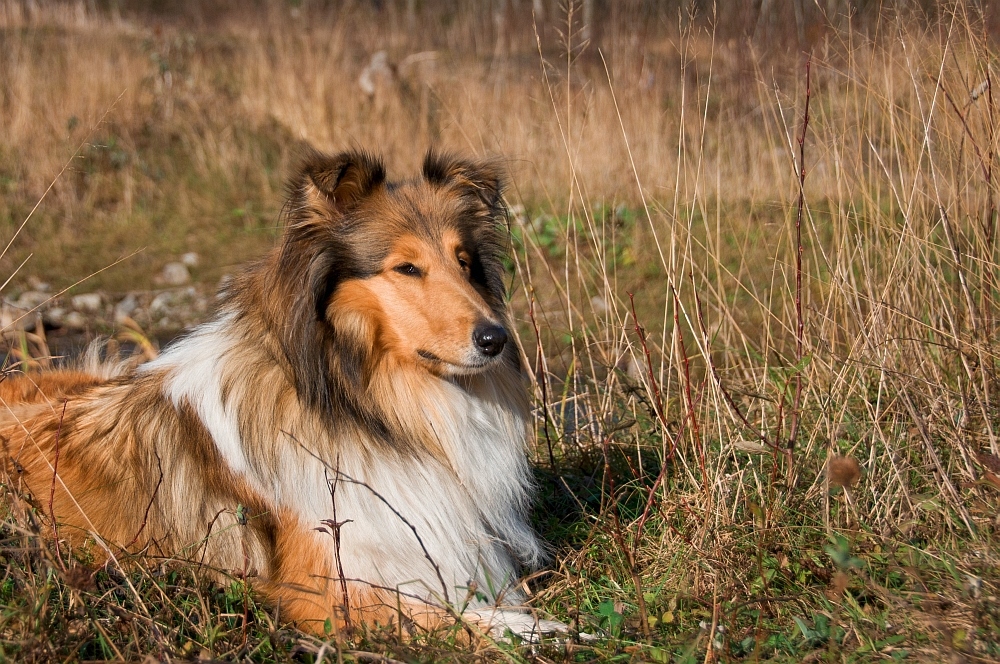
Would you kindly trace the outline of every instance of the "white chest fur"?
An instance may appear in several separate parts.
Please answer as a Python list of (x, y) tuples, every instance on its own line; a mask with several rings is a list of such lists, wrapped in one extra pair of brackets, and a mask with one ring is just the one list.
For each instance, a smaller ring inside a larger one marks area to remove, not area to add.
[[(493, 602), (516, 574), (515, 557), (534, 564), (541, 556), (541, 546), (523, 519), (531, 480), (524, 449), (525, 418), (487, 375), (455, 382), (432, 378), (417, 387), (400, 386), (392, 398), (409, 412), (421, 413), (445, 455), (396, 453), (365, 439), (363, 431), (338, 440), (302, 410), (290, 421), (276, 422), (269, 440), (248, 442), (240, 428), (241, 392), (232, 392), (224, 401), (221, 381), (232, 363), (246, 363), (249, 350), (230, 332), (233, 316), (225, 315), (200, 328), (143, 370), (164, 370), (164, 395), (178, 407), (186, 403), (195, 410), (228, 467), (276, 505), (294, 511), (310, 528), (332, 519), (342, 523), (339, 556), (346, 577), (423, 596), (460, 602), (467, 598), (470, 581)], [(333, 537), (317, 531), (314, 536), (335, 554)], [(267, 381), (253, 389), (270, 390), (293, 389)], [(267, 450), (266, 460), (253, 455), (262, 448)], [(504, 601), (516, 602), (520, 596), (508, 594)]]

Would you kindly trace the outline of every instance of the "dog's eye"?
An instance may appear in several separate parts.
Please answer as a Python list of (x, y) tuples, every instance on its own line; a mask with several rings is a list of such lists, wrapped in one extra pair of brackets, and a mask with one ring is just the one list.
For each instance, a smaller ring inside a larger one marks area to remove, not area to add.
[(421, 272), (419, 268), (412, 264), (408, 263), (404, 263), (392, 268), (397, 272), (404, 275), (417, 277), (421, 276)]
[(470, 266), (469, 267), (469, 262), (464, 256), (459, 256), (457, 259), (460, 266), (463, 270), (468, 270)]

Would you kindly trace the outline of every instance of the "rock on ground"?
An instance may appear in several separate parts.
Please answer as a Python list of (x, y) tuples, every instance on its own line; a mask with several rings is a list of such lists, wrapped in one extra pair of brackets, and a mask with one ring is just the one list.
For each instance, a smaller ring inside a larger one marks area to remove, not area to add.
[(184, 285), (190, 281), (190, 273), (184, 262), (168, 262), (164, 267), (160, 275), (161, 280), (165, 285), (174, 286)]

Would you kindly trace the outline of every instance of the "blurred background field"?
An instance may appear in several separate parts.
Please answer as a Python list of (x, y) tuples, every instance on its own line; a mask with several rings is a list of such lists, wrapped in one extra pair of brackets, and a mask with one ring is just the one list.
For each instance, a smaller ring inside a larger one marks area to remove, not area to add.
[[(11, 242), (0, 264), (11, 300), (43, 280), (56, 292), (104, 292), (106, 303), (155, 288), (162, 266), (195, 251), (194, 282), (208, 290), (278, 238), (284, 181), (304, 143), (332, 151), (355, 145), (383, 154), (391, 177), (412, 176), (428, 147), (506, 158), (511, 175), (512, 302), (537, 398), (538, 526), (555, 548), (550, 572), (531, 581), (535, 607), (600, 637), (597, 643), (534, 649), (512, 646), (470, 652), (447, 635), (405, 645), (386, 635), (361, 635), (328, 651), (349, 659), (362, 650), (409, 658), (665, 661), (994, 661), (999, 658), (1000, 411), (997, 401), (997, 259), (1000, 6), (983, 2), (559, 0), (291, 2), (31, 2), (0, 2), (0, 239)], [(191, 574), (134, 562), (94, 571), (85, 560), (69, 560), (89, 581), (54, 572), (52, 546), (13, 511), (6, 522), (8, 571), (0, 589), (0, 646), (14, 659), (196, 656), (306, 659), (323, 646), (272, 624), (268, 607), (248, 608), (244, 587), (208, 588)], [(26, 336), (11, 332), (23, 359), (33, 354)], [(112, 316), (89, 331), (118, 335)], [(178, 601), (164, 602), (156, 589), (171, 588)]]
[(659, 218), (720, 209), (730, 224), (747, 230), (749, 220), (780, 223), (797, 186), (790, 142), (801, 111), (805, 52), (814, 52), (815, 127), (807, 192), (815, 204), (844, 195), (845, 177), (861, 182), (904, 176), (906, 165), (892, 148), (890, 132), (914, 141), (921, 128), (911, 77), (924, 90), (951, 28), (954, 52), (945, 62), (963, 104), (980, 81), (969, 61), (970, 38), (986, 39), (987, 24), (966, 35), (965, 20), (982, 24), (975, 11), (949, 26), (945, 8), (929, 3), (896, 10), (843, 2), (729, 3), (713, 12), (711, 3), (591, 2), (587, 24), (584, 8), (548, 1), (498, 0), (475, 9), (448, 2), (254, 3), (77, 3), (5, 2), (0, 8), (3, 35), (0, 98), (0, 221), (8, 233), (17, 228), (68, 160), (69, 165), (6, 258), (12, 263), (33, 252), (25, 271), (60, 283), (74, 281), (140, 248), (143, 253), (92, 280), (89, 286), (125, 290), (145, 285), (161, 264), (189, 250), (212, 257), (201, 278), (215, 278), (273, 243), (286, 175), (303, 140), (328, 151), (354, 145), (380, 151), (397, 177), (413, 174), (428, 146), (508, 157), (513, 177), (512, 201), (536, 216), (641, 206), (644, 197)]

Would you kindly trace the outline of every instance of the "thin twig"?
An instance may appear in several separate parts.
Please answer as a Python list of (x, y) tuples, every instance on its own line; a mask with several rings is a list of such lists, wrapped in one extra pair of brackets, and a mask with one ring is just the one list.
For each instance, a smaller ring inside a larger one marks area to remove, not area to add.
[(802, 310), (802, 260), (803, 248), (801, 230), (804, 208), (804, 185), (806, 174), (805, 161), (805, 142), (809, 121), (809, 108), (811, 96), (811, 53), (806, 60), (806, 94), (802, 130), (798, 138), (799, 154), (799, 186), (795, 229), (796, 235), (795, 305), (796, 309), (796, 348), (795, 391), (792, 408), (790, 431), (787, 446), (790, 452), (795, 447), (799, 430), (802, 389), (802, 372), (804, 325)]
[(423, 552), (425, 558), (433, 568), (441, 585), (446, 604), (450, 604), (450, 599), (447, 587), (439, 566), (434, 560), (430, 554), (418, 532), (417, 528), (396, 509), (388, 500), (372, 487), (363, 481), (357, 480), (341, 472), (339, 474), (346, 482), (364, 487), (368, 490), (396, 515), (412, 532)]
[[(651, 354), (647, 346), (645, 329), (640, 323), (636, 312), (633, 293), (629, 292), (628, 295), (630, 302), (634, 328), (640, 343), (645, 361), (647, 374), (654, 397), (653, 402), (654, 412), (666, 433), (667, 425), (661, 391), (653, 369)], [(666, 453), (665, 458), (669, 459), (673, 457), (675, 450), (672, 446)]]
[(544, 358), (544, 353), (540, 331), (535, 314), (535, 302), (533, 294), (529, 300), (529, 315), (536, 338), (536, 374), (542, 394), (543, 428), (551, 470), (556, 474), (556, 465), (549, 430), (549, 424), (550, 418), (548, 404), (548, 378)]
[[(745, 428), (749, 429), (761, 443), (775, 451), (787, 454), (787, 450), (783, 450), (780, 446), (770, 440), (763, 430), (759, 429), (751, 423), (735, 402), (723, 383), (710, 353), (706, 353), (709, 368), (719, 390), (728, 406), (741, 422)], [(695, 292), (696, 315), (699, 322), (699, 327), (704, 338), (708, 339), (707, 330), (704, 319), (699, 295)]]
[(632, 548), (626, 545), (618, 507), (613, 475), (611, 471), (609, 451), (610, 437), (605, 436), (602, 442), (602, 450), (604, 462), (604, 476), (608, 486), (608, 493), (611, 505), (611, 511), (613, 526), (612, 536), (625, 557), (629, 575), (634, 585), (639, 612), (640, 624), (647, 642), (651, 639), (651, 632), (648, 619), (648, 614), (635, 556)]
[[(994, 270), (996, 231), (996, 208), (992, 177), (995, 154), (994, 148), (995, 144), (996, 126), (990, 67), (986, 66), (987, 110), (989, 128), (988, 151), (985, 177), (987, 186), (986, 190), (988, 198), (986, 225), (987, 231), (987, 259), (984, 264), (987, 277), (987, 287), (983, 290), (989, 293), (991, 299), (994, 286), (995, 278)], [(986, 335), (987, 345), (992, 348), (992, 304), (990, 299), (988, 309), (985, 313)], [(991, 366), (995, 365), (991, 360)]]
[(204, 546), (199, 564), (204, 566), (205, 559), (210, 541), (212, 531), (216, 522), (221, 515), (227, 511), (225, 508), (220, 509), (209, 523), (207, 527), (207, 531), (204, 540)]
[(961, 498), (950, 479), (930, 438), (923, 421), (920, 417), (916, 408), (906, 388), (901, 387), (899, 394), (925, 446), (939, 477), (939, 481), (948, 490), (944, 492), (946, 497), (951, 499), (953, 508), (957, 511), (973, 537), (977, 536), (977, 531), (969, 514), (965, 507)]
[(145, 510), (142, 522), (133, 539), (122, 548), (127, 550), (136, 542), (146, 526), (150, 510), (163, 481), (164, 477), (162, 466), (162, 461), (158, 451), (154, 449), (154, 454), (157, 458), (159, 474), (159, 478)]
[[(246, 540), (241, 534), (240, 541), (243, 560), (242, 578), (241, 579), (243, 587), (243, 609), (242, 632), (242, 650), (246, 650), (248, 641), (249, 603), (249, 588), (248, 577), (249, 557), (246, 547)], [(245, 528), (247, 522), (241, 519), (238, 513), (238, 521), (240, 526)]]
[(298, 444), (304, 451), (322, 464), (328, 470), (340, 477), (346, 482), (364, 487), (392, 511), (412, 532), (423, 552), (424, 556), (433, 568), (441, 585), (446, 604), (450, 604), (450, 598), (447, 587), (439, 566), (433, 559), (414, 525), (401, 514), (388, 500), (372, 487), (364, 482), (353, 478), (339, 470), (332, 467), (323, 459), (305, 446), (290, 432), (282, 431), (292, 440)]
[(679, 316), (680, 302), (676, 291), (671, 284), (670, 288), (674, 304), (674, 328), (684, 372), (684, 394), (687, 413), (691, 426), (693, 441), (698, 458), (703, 481), (703, 487), (707, 490), (710, 485), (707, 474), (707, 468), (704, 450), (702, 445), (691, 393), (691, 385), (690, 364), (682, 334)]
[[(657, 492), (665, 477), (668, 466), (674, 455), (685, 429), (686, 420), (682, 419), (677, 432), (664, 454), (660, 470), (656, 479), (648, 494), (646, 503), (639, 519), (633, 542), (632, 559), (636, 556), (644, 527), (650, 513)], [(639, 321), (634, 302), (634, 293), (628, 292), (634, 324), (634, 329), (639, 339), (646, 364), (647, 373), (654, 396), (653, 409), (666, 434), (667, 426), (660, 387), (656, 379), (652, 364), (651, 354), (648, 348), (645, 330)]]
[(338, 453), (337, 460), (337, 470), (332, 482), (328, 479), (330, 490), (333, 514), (333, 519), (322, 522), (331, 527), (335, 545), (335, 560), (340, 581), (344, 609), (345, 629), (349, 634), (352, 630), (349, 603), (349, 596), (342, 562), (341, 549), (341, 527), (352, 520), (339, 521), (337, 516), (336, 491), (340, 476), (340, 457)]
[[(967, 118), (950, 94), (941, 79), (934, 80), (935, 84), (943, 93), (953, 111), (959, 119), (979, 161), (985, 183), (988, 199), (986, 216), (981, 225), (985, 234), (985, 250), (983, 276), (986, 283), (980, 290), (981, 304), (980, 314), (983, 324), (983, 334), (988, 344), (992, 344), (992, 318), (993, 314), (992, 291), (994, 286), (993, 269), (993, 253), (995, 237), (995, 226), (993, 218), (995, 213), (994, 199), (992, 189), (993, 141), (994, 127), (992, 123), (992, 95), (990, 73), (987, 67), (987, 86), (990, 123), (990, 137), (988, 157), (984, 155), (968, 123)], [(957, 265), (959, 271), (962, 265)]]
[(979, 161), (985, 181), (989, 181), (991, 175), (987, 166), (987, 162), (982, 153), (978, 143), (969, 126), (965, 115), (954, 101), (944, 84), (942, 80), (931, 77), (936, 86), (942, 91), (953, 110), (960, 120), (964, 130), (968, 137), (973, 147), (975, 153)]
[[(666, 475), (666, 471), (668, 467), (668, 460), (665, 458), (659, 473), (654, 483), (649, 492), (646, 503), (638, 521), (634, 541), (633, 549), (637, 552), (644, 527), (651, 510), (656, 494)], [(672, 449), (676, 449), (680, 439), (685, 430), (684, 420), (682, 420), (677, 432), (672, 443)]]

